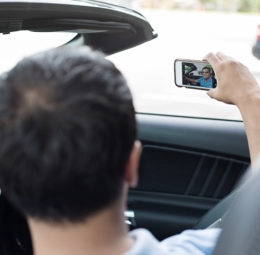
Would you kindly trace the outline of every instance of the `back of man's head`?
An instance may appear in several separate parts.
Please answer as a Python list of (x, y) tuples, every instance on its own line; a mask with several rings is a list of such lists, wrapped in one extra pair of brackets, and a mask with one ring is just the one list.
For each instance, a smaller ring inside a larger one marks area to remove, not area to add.
[(65, 47), (55, 49), (26, 58), (19, 62), (0, 82), (0, 184), (3, 191), (14, 205), (27, 216), (42, 220), (59, 222), (65, 220), (76, 222), (80, 221), (111, 204), (119, 197), (122, 187), (124, 172), (124, 167), (136, 136), (135, 116), (132, 98), (125, 81), (121, 74), (113, 64), (104, 58), (102, 54), (92, 51), (86, 47), (81, 48)]

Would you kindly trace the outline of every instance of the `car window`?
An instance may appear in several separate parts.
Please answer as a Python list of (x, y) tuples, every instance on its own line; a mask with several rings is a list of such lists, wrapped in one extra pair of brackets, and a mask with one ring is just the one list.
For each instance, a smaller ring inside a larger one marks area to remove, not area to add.
[(68, 42), (77, 35), (76, 33), (54, 32), (39, 32), (21, 31), (13, 32), (9, 34), (0, 34), (0, 57), (1, 55), (0, 67), (1, 73), (6, 71), (10, 69), (14, 65), (22, 58), (28, 55), (41, 51), (60, 46)]
[[(118, 1), (112, 1), (133, 8), (144, 14), (158, 34), (158, 38), (136, 47), (109, 57), (126, 76), (134, 97), (137, 112), (210, 118), (237, 120), (241, 120), (240, 114), (236, 107), (215, 101), (209, 98), (205, 91), (175, 87), (174, 80), (173, 63), (176, 58), (182, 58), (200, 60), (209, 52), (216, 52), (220, 51), (237, 59), (248, 66), (258, 80), (260, 79), (260, 69), (259, 60), (253, 55), (252, 50), (257, 44), (257, 29), (260, 22), (259, 14), (255, 13), (260, 7), (260, 1), (226, 0), (218, 1), (180, 0), (166, 1), (140, 0)], [(259, 53), (260, 58), (260, 45)]]

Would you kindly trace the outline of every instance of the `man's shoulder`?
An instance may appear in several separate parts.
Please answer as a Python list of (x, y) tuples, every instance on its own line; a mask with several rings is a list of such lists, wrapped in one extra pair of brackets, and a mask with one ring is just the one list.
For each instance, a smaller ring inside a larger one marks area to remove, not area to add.
[(145, 229), (139, 229), (132, 231), (128, 234), (135, 240), (133, 247), (126, 253), (123, 255), (139, 255), (143, 254), (152, 255), (156, 255), (167, 254), (162, 250), (160, 246), (160, 242), (152, 235), (152, 233)]
[(219, 228), (211, 228), (213, 229), (195, 230), (187, 230), (178, 235), (173, 236), (166, 239), (161, 242), (161, 245), (168, 248), (169, 251), (173, 254), (184, 255), (190, 255), (203, 254), (208, 255), (212, 254), (221, 231)]
[(189, 230), (185, 231), (180, 234), (172, 236), (160, 242), (147, 230), (143, 229), (138, 229), (130, 232), (130, 236), (135, 239), (135, 243), (133, 247), (126, 253), (123, 255), (139, 255), (143, 254), (152, 255), (166, 255), (171, 254), (186, 255), (190, 255), (203, 254), (207, 255), (211, 254), (215, 246), (217, 240), (220, 233), (220, 229), (193, 230)]

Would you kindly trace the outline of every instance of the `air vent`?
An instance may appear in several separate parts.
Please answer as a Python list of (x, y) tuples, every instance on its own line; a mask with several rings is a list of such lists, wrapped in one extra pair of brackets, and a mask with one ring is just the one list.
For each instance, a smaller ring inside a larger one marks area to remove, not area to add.
[(220, 199), (227, 195), (234, 187), (238, 180), (245, 171), (249, 164), (247, 161), (242, 161), (234, 159), (186, 150), (176, 149), (164, 147), (146, 145), (144, 146), (140, 166), (140, 178), (138, 190), (146, 191), (161, 192), (173, 194), (182, 194), (188, 196), (192, 196), (209, 198)]

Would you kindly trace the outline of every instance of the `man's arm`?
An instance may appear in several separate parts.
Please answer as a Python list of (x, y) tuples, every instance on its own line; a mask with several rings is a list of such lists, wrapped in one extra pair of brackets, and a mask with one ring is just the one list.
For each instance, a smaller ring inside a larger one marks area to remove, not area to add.
[(230, 104), (235, 104), (239, 109), (243, 119), (247, 135), (251, 160), (252, 164), (260, 154), (260, 88), (257, 82), (246, 66), (227, 56), (221, 53), (214, 54), (210, 53), (205, 58), (212, 66), (216, 74), (217, 82), (217, 87), (207, 92), (209, 96), (220, 101)]
[(198, 80), (189, 78), (187, 76), (183, 76), (186, 77), (184, 78), (193, 83), (198, 83)]

